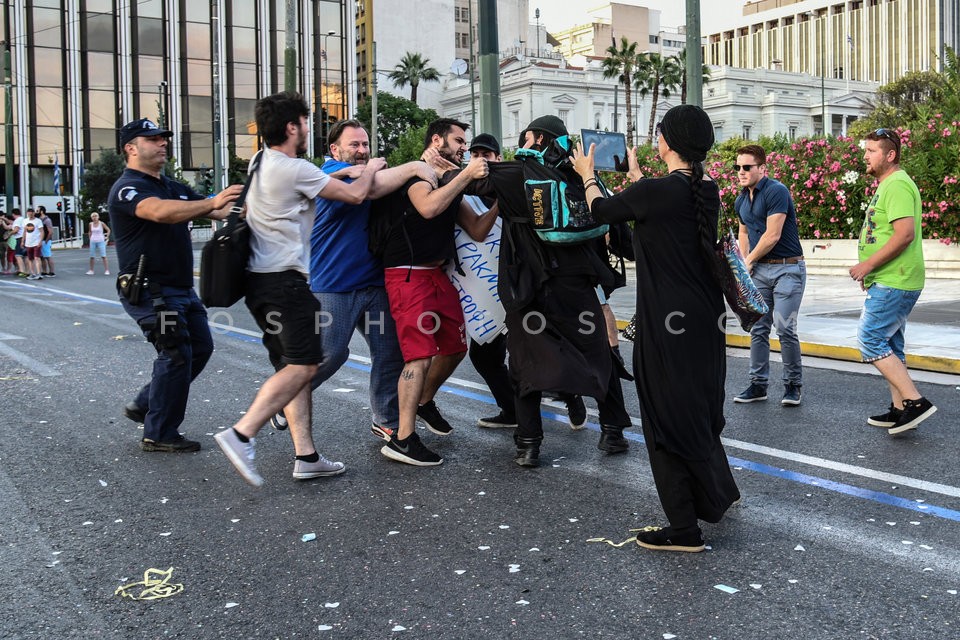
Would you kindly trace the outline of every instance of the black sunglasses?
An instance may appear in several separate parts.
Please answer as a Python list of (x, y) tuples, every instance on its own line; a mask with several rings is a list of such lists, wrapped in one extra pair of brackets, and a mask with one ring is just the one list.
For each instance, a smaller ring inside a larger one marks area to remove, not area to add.
[(742, 165), (736, 164), (733, 165), (734, 170), (738, 172), (742, 169), (743, 171), (748, 172), (759, 165), (745, 164)]
[(891, 141), (898, 147), (900, 146), (901, 142), (899, 134), (896, 131), (885, 128), (879, 128), (874, 131), (875, 136), (883, 137)]

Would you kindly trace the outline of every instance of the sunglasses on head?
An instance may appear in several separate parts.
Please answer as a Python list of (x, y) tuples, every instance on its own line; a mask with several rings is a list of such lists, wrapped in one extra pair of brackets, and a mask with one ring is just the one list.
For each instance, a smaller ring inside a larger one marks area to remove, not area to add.
[(744, 172), (748, 172), (759, 165), (753, 164), (744, 164), (742, 165), (736, 164), (733, 165), (734, 170), (738, 172), (742, 169)]
[(883, 137), (889, 140), (895, 144), (895, 145), (899, 146), (901, 142), (899, 134), (895, 131), (890, 129), (884, 128), (879, 128), (874, 131), (874, 134), (879, 137)]

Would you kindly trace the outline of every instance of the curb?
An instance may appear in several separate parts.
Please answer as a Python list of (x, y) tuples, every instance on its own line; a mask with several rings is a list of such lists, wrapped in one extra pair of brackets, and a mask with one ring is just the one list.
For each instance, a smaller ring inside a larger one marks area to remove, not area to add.
[[(801, 341), (801, 355), (861, 363), (862, 362), (859, 350), (852, 347), (821, 344)], [(960, 359), (912, 354), (907, 354), (906, 361), (908, 368), (933, 372), (960, 375)], [(726, 343), (728, 347), (742, 348), (749, 349), (751, 339), (749, 335), (727, 334)], [(780, 352), (780, 345), (779, 340), (770, 338), (770, 350)], [(617, 320), (617, 328), (622, 331), (629, 321)]]

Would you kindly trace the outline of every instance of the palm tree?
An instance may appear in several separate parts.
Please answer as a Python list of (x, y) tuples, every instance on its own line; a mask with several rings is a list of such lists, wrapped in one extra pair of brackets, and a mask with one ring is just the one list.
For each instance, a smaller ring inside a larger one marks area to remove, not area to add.
[(661, 95), (667, 99), (681, 84), (681, 70), (675, 57), (663, 57), (660, 53), (642, 53), (638, 58), (639, 63), (634, 81), (641, 95), (645, 97), (649, 92), (652, 96), (648, 137), (652, 141), (653, 137), (658, 103)]
[[(686, 105), (687, 99), (687, 84), (686, 61), (686, 49), (683, 49), (674, 57), (677, 61), (682, 73), (681, 90), (681, 103)], [(711, 80), (711, 72), (709, 67), (706, 64), (702, 64), (702, 84), (705, 85)]]
[(634, 129), (631, 104), (631, 88), (637, 64), (637, 43), (628, 41), (626, 37), (622, 36), (619, 48), (613, 44), (605, 50), (608, 55), (602, 62), (604, 78), (610, 78), (617, 77), (619, 83), (623, 84), (624, 88), (626, 106), (627, 136), (631, 147), (634, 143)]
[(429, 59), (423, 57), (418, 53), (412, 53), (408, 51), (388, 76), (396, 88), (402, 88), (409, 84), (411, 88), (411, 101), (416, 103), (418, 87), (421, 81), (440, 81), (440, 75), (438, 70), (429, 66)]

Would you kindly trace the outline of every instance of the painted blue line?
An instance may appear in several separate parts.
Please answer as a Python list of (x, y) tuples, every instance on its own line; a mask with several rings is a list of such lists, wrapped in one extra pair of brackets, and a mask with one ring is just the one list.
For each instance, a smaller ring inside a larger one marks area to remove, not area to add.
[[(960, 511), (955, 510), (928, 503), (921, 503), (886, 493), (867, 489), (806, 474), (782, 469), (765, 464), (731, 456), (727, 456), (730, 464), (766, 475), (847, 495), (857, 498), (957, 522), (960, 522)], [(440, 389), (447, 393), (492, 405), (496, 404), (492, 396), (445, 385)], [(250, 343), (260, 343), (261, 339), (232, 330), (218, 328), (215, 333)], [(57, 292), (65, 296), (115, 306), (121, 306), (118, 302), (71, 294), (67, 292)], [(567, 423), (567, 416), (542, 409), (541, 415), (545, 418)], [(346, 366), (369, 373), (371, 366), (347, 360)], [(643, 436), (637, 433), (625, 432), (623, 437), (641, 444), (645, 443)], [(586, 427), (599, 433), (599, 425), (588, 422)]]

